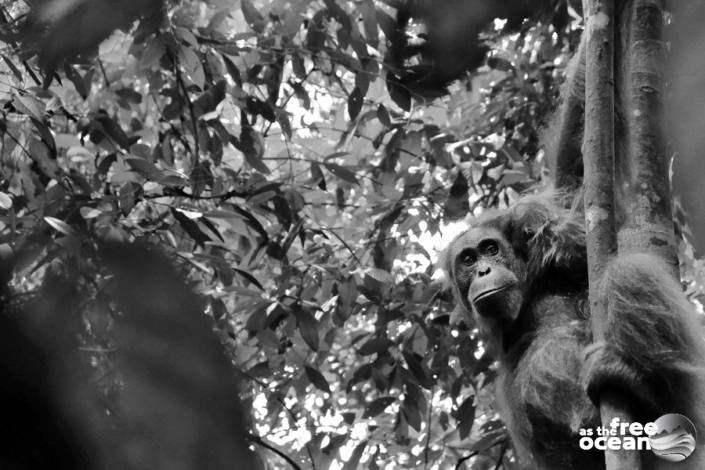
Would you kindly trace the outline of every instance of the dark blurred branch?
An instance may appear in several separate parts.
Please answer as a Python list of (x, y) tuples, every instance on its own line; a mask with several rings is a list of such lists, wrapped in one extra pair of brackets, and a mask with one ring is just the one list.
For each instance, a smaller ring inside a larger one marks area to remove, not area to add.
[(480, 451), (475, 451), (471, 453), (458, 459), (455, 468), (455, 470), (460, 470), (462, 464), (466, 461), (478, 455)]
[(283, 452), (271, 445), (267, 443), (258, 436), (253, 434), (249, 434), (245, 437), (251, 441), (273, 452), (282, 458), (288, 463), (296, 470), (303, 470), (296, 462)]
[(550, 135), (547, 150), (549, 160), (555, 162), (555, 186), (559, 189), (574, 190), (580, 185), (583, 171), (582, 162), (582, 142), (584, 115), (585, 89), (585, 39), (583, 35), (577, 51), (571, 63), (568, 67), (566, 82), (562, 91), (562, 97), (563, 101), (553, 124), (555, 134)]

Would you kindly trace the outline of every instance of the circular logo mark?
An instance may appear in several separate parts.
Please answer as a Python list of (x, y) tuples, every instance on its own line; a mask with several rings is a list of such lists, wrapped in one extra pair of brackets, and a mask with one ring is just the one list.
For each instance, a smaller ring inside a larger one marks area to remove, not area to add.
[(653, 452), (662, 459), (673, 462), (680, 462), (689, 456), (694, 450), (696, 446), (696, 430), (694, 424), (686, 417), (680, 414), (666, 414), (657, 419), (654, 423), (657, 427), (657, 431), (649, 437)]

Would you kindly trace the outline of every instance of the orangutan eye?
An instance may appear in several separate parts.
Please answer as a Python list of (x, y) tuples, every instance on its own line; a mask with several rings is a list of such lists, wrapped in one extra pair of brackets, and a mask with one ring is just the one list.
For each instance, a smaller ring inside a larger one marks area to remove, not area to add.
[(476, 253), (472, 250), (466, 250), (460, 254), (459, 258), (462, 264), (469, 266), (473, 265), (477, 260), (477, 258)]
[(496, 256), (499, 252), (499, 248), (498, 243), (494, 240), (483, 240), (479, 246), (479, 251), (483, 254), (487, 256)]

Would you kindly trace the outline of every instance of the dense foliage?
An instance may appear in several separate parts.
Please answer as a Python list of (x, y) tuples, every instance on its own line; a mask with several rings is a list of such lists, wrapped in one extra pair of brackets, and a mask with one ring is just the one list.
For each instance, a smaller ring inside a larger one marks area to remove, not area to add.
[[(192, 282), (243, 380), (243, 399), (253, 409), (251, 429), (256, 451), (271, 468), (288, 468), (282, 453), (302, 468), (513, 468), (504, 429), (491, 407), (492, 366), (467, 319), (453, 318), (447, 296), (434, 276), (433, 262), (448, 224), (487, 206), (504, 204), (531, 185), (543, 182), (548, 168), (539, 141), (555, 103), (566, 63), (579, 32), (578, 15), (561, 2), (548, 2), (530, 19), (514, 9), (509, 21), (473, 16), (473, 2), (450, 2), (442, 18), (398, 14), (405, 2), (362, 0), (284, 1), (220, 0), (141, 3), (134, 11), (123, 7), (133, 2), (100, 2), (101, 7), (68, 1), (37, 2), (33, 11), (23, 2), (2, 1), (3, 34), (1, 99), (0, 255), (22, 254), (13, 279), (18, 291), (31, 291), (47, 269), (77, 274), (85, 353), (100, 379), (107, 406), (120, 391), (120, 378), (111, 375), (112, 305), (101, 295), (102, 279), (95, 264), (96, 240), (147, 241), (166, 251)], [(445, 38), (465, 45), (446, 50), (429, 28), (453, 20), (472, 25), (473, 35)], [(443, 64), (468, 56), (461, 68), (443, 69)], [(438, 67), (445, 73), (425, 80)]]

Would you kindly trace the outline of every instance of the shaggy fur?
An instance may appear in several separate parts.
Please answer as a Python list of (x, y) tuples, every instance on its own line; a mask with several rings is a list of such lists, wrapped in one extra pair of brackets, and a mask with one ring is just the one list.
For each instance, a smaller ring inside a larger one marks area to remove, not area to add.
[[(703, 378), (705, 359), (701, 331), (691, 306), (661, 260), (651, 255), (641, 254), (618, 257), (608, 267), (600, 287), (608, 302), (607, 338), (602, 343), (592, 344), (590, 320), (587, 316), (587, 267), (583, 216), (579, 212), (569, 210), (552, 194), (525, 197), (506, 210), (489, 212), (474, 221), (471, 228), (453, 241), (442, 257), (443, 266), (457, 296), (459, 309), (473, 317), (490, 348), (495, 352), (500, 363), (501, 373), (497, 381), (497, 405), (523, 464), (529, 469), (598, 470), (605, 467), (602, 452), (580, 450), (577, 430), (582, 427), (594, 428), (600, 425), (599, 411), (595, 403), (604, 388), (617, 389), (627, 396), (633, 419), (642, 423), (650, 422), (667, 413), (680, 413), (692, 419), (699, 432), (698, 443), (705, 439), (705, 389)], [(519, 314), (511, 324), (500, 324), (485, 312), (481, 317), (467, 297), (467, 286), (473, 279), (459, 279), (457, 258), (474, 231), (489, 229), (500, 233), (513, 249), (513, 258), (501, 257), (503, 266), (513, 269), (522, 282), (523, 299)], [(641, 452), (643, 469), (705, 469), (705, 451), (700, 444), (696, 452), (683, 462), (674, 464), (658, 458), (649, 451)]]

